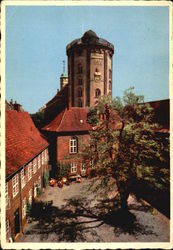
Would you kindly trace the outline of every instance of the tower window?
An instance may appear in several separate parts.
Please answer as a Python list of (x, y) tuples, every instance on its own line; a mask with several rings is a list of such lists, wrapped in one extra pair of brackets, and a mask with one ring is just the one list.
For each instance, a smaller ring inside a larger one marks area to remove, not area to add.
[(80, 49), (77, 50), (77, 55), (80, 56), (82, 55), (82, 50)]
[(95, 92), (95, 97), (98, 98), (101, 94), (101, 93), (100, 89), (96, 89)]
[(73, 136), (75, 137), (71, 137), (70, 142), (70, 153), (77, 153), (77, 146), (78, 142), (77, 137)]
[(82, 100), (80, 99), (78, 99), (78, 107), (82, 107)]
[(77, 96), (80, 97), (82, 97), (82, 88), (78, 88)]
[(78, 80), (78, 85), (82, 85), (83, 83), (83, 81), (80, 77)]
[(84, 73), (83, 72), (82, 64), (80, 62), (78, 65), (78, 74)]
[(109, 69), (109, 79), (112, 79), (112, 71), (113, 70)]
[(109, 84), (109, 90), (113, 89), (112, 88), (112, 83), (110, 79)]

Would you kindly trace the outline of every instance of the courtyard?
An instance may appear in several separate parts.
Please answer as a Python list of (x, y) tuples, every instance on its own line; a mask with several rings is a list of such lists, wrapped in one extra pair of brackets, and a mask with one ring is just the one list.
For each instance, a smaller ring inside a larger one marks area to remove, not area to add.
[(135, 196), (131, 195), (128, 200), (129, 208), (129, 213), (123, 214), (118, 210), (114, 209), (116, 205), (115, 196), (117, 195), (113, 182), (111, 186), (113, 188), (109, 190), (105, 189), (106, 195), (103, 191), (97, 189), (98, 179), (82, 179), (82, 183), (76, 183), (74, 182), (69, 185), (62, 188), (48, 186), (40, 197), (40, 201), (47, 202), (46, 206), (42, 212), (37, 214), (29, 220), (24, 230), (24, 233), (21, 240), (23, 242), (169, 242), (169, 219), (156, 210), (143, 200), (136, 200)]

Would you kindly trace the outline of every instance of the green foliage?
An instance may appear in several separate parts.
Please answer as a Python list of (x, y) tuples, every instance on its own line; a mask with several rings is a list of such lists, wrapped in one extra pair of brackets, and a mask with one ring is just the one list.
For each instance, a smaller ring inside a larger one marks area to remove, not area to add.
[[(155, 136), (155, 130), (159, 129), (159, 125), (154, 122), (154, 111), (150, 105), (144, 102), (144, 97), (133, 93), (134, 88), (132, 87), (125, 91), (123, 99), (117, 97), (111, 102), (109, 98), (105, 97), (100, 98), (97, 106), (89, 110), (88, 117), (88, 122), (92, 125), (93, 129), (90, 133), (91, 140), (90, 143), (90, 147), (86, 147), (83, 153), (83, 157), (88, 163), (92, 162), (97, 175), (108, 176), (113, 176), (116, 180), (119, 192), (122, 200), (127, 200), (129, 194), (134, 183), (139, 179), (144, 179), (157, 188), (162, 189), (164, 184), (163, 183), (168, 181), (168, 176), (165, 178), (166, 175), (169, 175), (167, 171), (162, 169), (161, 166), (168, 163), (169, 153), (169, 142), (168, 138), (160, 138)], [(116, 123), (121, 123), (117, 119), (117, 113), (121, 119), (122, 127), (118, 129), (115, 128)]]
[(63, 178), (61, 177), (68, 177), (69, 173), (70, 173), (70, 169), (71, 169), (70, 163), (66, 163), (58, 162), (58, 178), (61, 179)]

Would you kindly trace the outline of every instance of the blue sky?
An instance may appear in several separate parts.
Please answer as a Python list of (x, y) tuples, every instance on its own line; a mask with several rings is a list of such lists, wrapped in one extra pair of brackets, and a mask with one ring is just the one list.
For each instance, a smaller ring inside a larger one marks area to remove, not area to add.
[(113, 97), (118, 96), (122, 97), (124, 90), (133, 85), (137, 94), (143, 94), (145, 97), (145, 101), (149, 101), (169, 98), (169, 11), (168, 7), (125, 7), (111, 6), (105, 7), (59, 6), (6, 6), (6, 100), (14, 99), (22, 105), (24, 110), (33, 113), (35, 112), (55, 95), (59, 85), (59, 78), (62, 71), (62, 62), (64, 58), (67, 64), (66, 45), (76, 38), (80, 38), (84, 32), (90, 29), (94, 30), (98, 36), (105, 39), (114, 44), (115, 52), (113, 58)]

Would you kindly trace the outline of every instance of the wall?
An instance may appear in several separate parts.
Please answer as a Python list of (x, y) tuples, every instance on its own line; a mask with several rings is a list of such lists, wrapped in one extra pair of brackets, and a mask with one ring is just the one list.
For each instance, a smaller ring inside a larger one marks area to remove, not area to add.
[[(32, 196), (34, 200), (34, 183), (36, 184), (38, 181), (39, 177), (41, 177), (41, 190), (43, 187), (43, 177), (45, 172), (48, 167), (48, 152), (47, 148), (44, 152), (44, 155), (42, 152), (40, 155), (41, 162), (40, 163), (41, 165), (39, 169), (38, 166), (38, 156), (34, 159), (36, 159), (36, 173), (33, 172), (33, 161), (32, 161), (22, 169), (25, 169), (25, 185), (22, 189), (21, 186), (21, 170), (17, 173), (14, 175), (18, 175), (18, 194), (13, 198), (12, 178), (11, 178), (7, 181), (8, 185), (8, 189), (9, 205), (6, 206), (6, 220), (9, 220), (10, 226), (10, 233), (8, 236), (7, 241), (10, 236), (14, 236), (14, 240), (16, 241), (19, 239), (22, 232), (22, 228), (24, 228), (26, 223), (26, 216), (22, 220), (22, 203), (24, 198), (26, 197), (26, 203), (29, 203), (29, 190), (32, 189)], [(18, 208), (19, 209), (20, 227), (20, 233), (16, 235), (13, 234), (15, 234), (14, 227), (14, 216), (15, 212)], [(32, 177), (29, 181), (28, 177), (28, 173), (29, 165), (30, 163), (32, 167)], [(46, 158), (45, 160), (45, 156), (46, 154)]]

